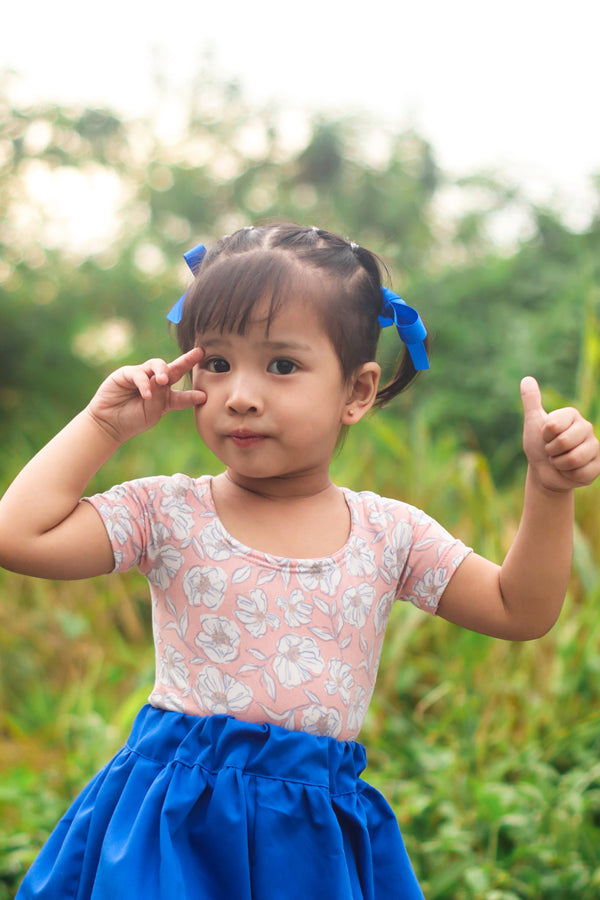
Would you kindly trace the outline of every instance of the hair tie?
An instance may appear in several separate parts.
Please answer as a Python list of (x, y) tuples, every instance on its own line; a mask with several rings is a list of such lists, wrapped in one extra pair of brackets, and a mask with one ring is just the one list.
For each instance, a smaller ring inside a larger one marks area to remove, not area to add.
[[(206, 247), (202, 244), (200, 244), (183, 254), (183, 257), (193, 275), (195, 275), (200, 267), (206, 253)], [(166, 316), (167, 320), (178, 325), (182, 317), (184, 303), (187, 291), (185, 292), (174, 305)]]
[(429, 363), (424, 343), (427, 333), (426, 329), (417, 311), (408, 305), (396, 294), (388, 288), (382, 287), (381, 291), (383, 303), (383, 314), (378, 317), (381, 327), (387, 327), (395, 323), (399, 335), (409, 352), (416, 371), (429, 369)]

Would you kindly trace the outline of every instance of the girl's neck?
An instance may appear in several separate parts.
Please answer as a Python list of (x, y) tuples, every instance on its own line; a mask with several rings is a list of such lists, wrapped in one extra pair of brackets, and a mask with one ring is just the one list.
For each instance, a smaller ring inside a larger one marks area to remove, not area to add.
[(236, 496), (241, 500), (249, 495), (253, 498), (273, 502), (288, 502), (298, 500), (309, 500), (328, 492), (332, 493), (338, 490), (331, 480), (328, 471), (312, 472), (300, 475), (256, 479), (244, 477), (228, 469), (213, 479), (213, 491), (216, 484), (217, 493), (225, 493), (230, 497)]
[(226, 472), (212, 479), (212, 493), (214, 505), (223, 526), (231, 536), (247, 546), (273, 556), (300, 559), (314, 559), (330, 556), (342, 548), (348, 540), (351, 526), (350, 513), (343, 492), (328, 479), (324, 482), (290, 479), (290, 485), (271, 484), (269, 479), (260, 479), (258, 484), (241, 483)]

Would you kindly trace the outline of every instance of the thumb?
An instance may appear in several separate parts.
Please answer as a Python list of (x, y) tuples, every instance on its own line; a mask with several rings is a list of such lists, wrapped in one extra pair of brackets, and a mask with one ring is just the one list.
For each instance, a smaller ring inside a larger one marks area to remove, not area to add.
[(521, 380), (520, 386), (523, 409), (525, 420), (537, 418), (540, 423), (545, 421), (547, 414), (543, 407), (540, 389), (537, 380), (531, 376), (527, 376)]

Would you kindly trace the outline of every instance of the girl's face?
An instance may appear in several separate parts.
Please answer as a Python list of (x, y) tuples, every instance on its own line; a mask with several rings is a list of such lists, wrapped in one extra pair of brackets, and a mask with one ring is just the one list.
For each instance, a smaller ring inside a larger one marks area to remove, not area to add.
[[(230, 476), (239, 484), (249, 487), (258, 480), (308, 478), (316, 484), (328, 479), (328, 469), (341, 426), (361, 417), (355, 411), (351, 414), (353, 387), (343, 380), (339, 359), (311, 304), (285, 304), (266, 329), (267, 304), (262, 304), (245, 334), (209, 332), (199, 335), (198, 342), (206, 354), (193, 373), (193, 386), (206, 392), (206, 403), (195, 408), (196, 427), (204, 443), (225, 465)], [(378, 368), (374, 362), (366, 366)]]

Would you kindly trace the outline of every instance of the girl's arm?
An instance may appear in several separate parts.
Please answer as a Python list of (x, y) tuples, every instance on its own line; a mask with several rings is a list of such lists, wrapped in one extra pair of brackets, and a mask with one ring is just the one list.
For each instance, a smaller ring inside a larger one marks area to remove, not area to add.
[(174, 409), (183, 409), (204, 402), (205, 394), (200, 391), (177, 391), (171, 387), (201, 359), (202, 351), (197, 348), (168, 364), (162, 360), (151, 360), (139, 366), (128, 366), (118, 370), (106, 379), (88, 406), (77, 416), (29, 462), (10, 486), (0, 501), (0, 566), (25, 574), (49, 578), (74, 579), (110, 572), (114, 566), (112, 549), (102, 521), (95, 509), (81, 499), (89, 481), (125, 440), (156, 425), (162, 415)]
[(523, 513), (517, 534), (502, 566), (498, 566), (475, 554), (469, 555), (458, 568), (444, 592), (438, 610), (439, 615), (461, 626), (496, 637), (514, 640), (528, 640), (544, 635), (557, 620), (565, 597), (571, 570), (574, 514), (574, 488), (592, 483), (600, 472), (599, 445), (591, 426), (576, 409), (566, 408), (547, 414), (542, 407), (539, 388), (534, 378), (524, 378), (521, 385), (524, 414), (524, 447), (529, 463), (525, 489)]

